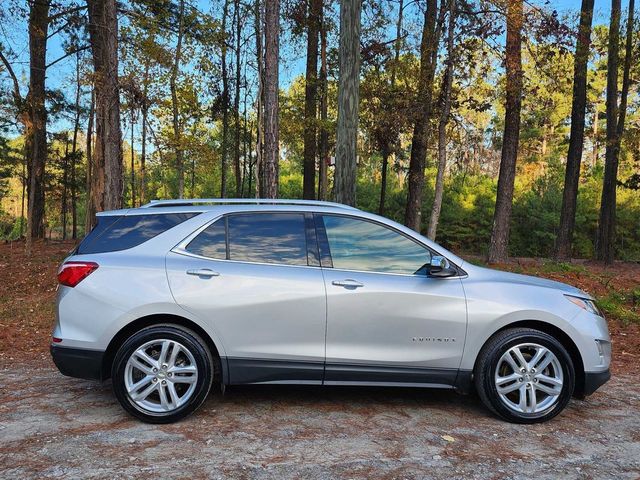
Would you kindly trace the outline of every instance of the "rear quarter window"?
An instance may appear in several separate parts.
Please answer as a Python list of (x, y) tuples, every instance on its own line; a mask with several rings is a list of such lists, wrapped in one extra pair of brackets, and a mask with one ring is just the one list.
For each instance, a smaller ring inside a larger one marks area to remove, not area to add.
[(135, 247), (199, 214), (197, 213), (175, 213), (171, 214), (154, 214), (119, 216), (97, 216), (98, 223), (80, 244), (76, 252), (78, 254), (86, 254), (110, 252), (124, 250)]

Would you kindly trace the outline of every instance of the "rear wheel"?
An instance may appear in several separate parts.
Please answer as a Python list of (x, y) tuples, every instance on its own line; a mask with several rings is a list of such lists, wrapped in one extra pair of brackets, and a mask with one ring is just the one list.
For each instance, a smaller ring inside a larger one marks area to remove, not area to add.
[(212, 357), (204, 341), (195, 333), (182, 327), (171, 325), (162, 325), (143, 329), (132, 336), (121, 346), (115, 357), (112, 370), (113, 387), (116, 396), (125, 410), (137, 418), (150, 423), (170, 423), (183, 418), (195, 411), (205, 400), (211, 388), (214, 372)]
[(543, 332), (531, 329), (518, 328), (502, 331), (491, 338), (483, 348), (478, 358), (475, 371), (475, 382), (480, 398), (489, 409), (507, 420), (518, 423), (537, 423), (551, 419), (566, 407), (573, 393), (575, 381), (575, 375), (572, 361), (564, 346), (553, 337)]

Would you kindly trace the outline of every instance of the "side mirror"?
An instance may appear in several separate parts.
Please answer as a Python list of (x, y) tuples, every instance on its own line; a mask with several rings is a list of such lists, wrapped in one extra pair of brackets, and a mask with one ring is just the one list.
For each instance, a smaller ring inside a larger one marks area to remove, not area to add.
[(445, 257), (441, 256), (432, 256), (430, 263), (429, 275), (435, 277), (449, 277), (457, 274), (457, 271), (453, 268), (451, 268), (449, 261)]

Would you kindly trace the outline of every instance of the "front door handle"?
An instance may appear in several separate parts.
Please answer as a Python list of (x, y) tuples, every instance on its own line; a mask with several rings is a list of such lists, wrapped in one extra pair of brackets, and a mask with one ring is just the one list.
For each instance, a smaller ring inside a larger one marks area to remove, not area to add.
[(189, 270), (185, 273), (192, 275), (203, 277), (215, 277), (220, 275), (221, 274), (210, 269), (201, 269)]
[(342, 281), (336, 280), (332, 281), (332, 285), (346, 287), (344, 288), (349, 288), (353, 289), (361, 287), (364, 287), (364, 284), (352, 279), (346, 279), (344, 280), (340, 280)]

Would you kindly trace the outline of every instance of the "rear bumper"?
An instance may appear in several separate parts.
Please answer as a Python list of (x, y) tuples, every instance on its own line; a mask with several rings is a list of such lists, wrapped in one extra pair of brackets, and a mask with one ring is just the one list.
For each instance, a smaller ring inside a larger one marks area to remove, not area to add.
[(103, 358), (105, 352), (101, 351), (83, 349), (66, 347), (52, 344), (50, 347), (51, 356), (56, 366), (63, 375), (78, 378), (94, 380), (103, 380), (102, 370)]
[(602, 372), (585, 372), (584, 389), (583, 393), (585, 396), (590, 395), (607, 382), (611, 378), (611, 374), (609, 369)]

